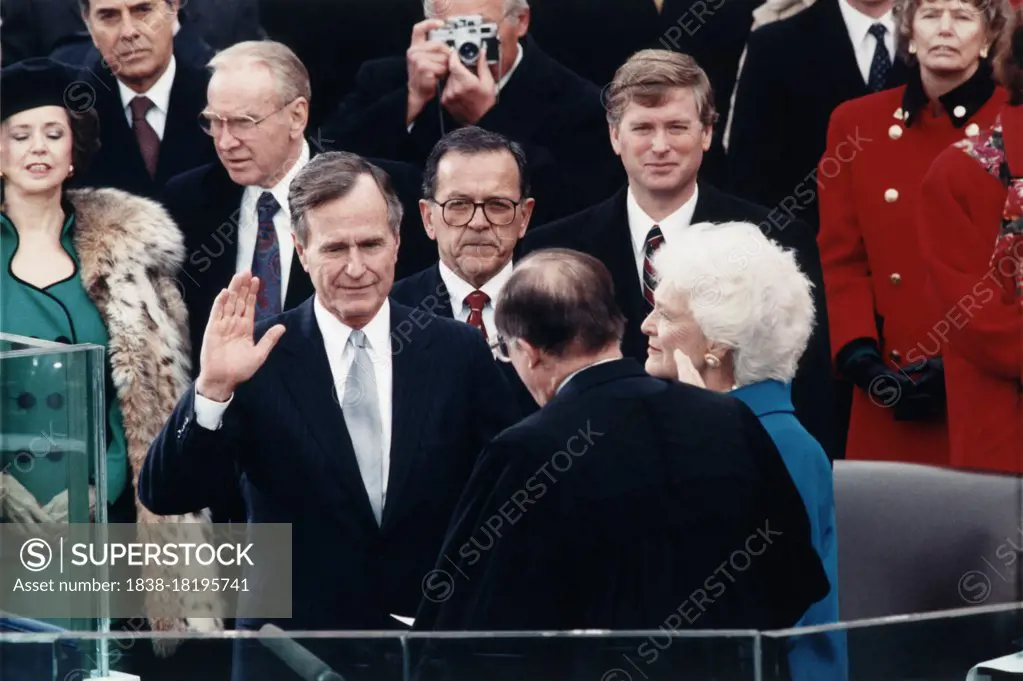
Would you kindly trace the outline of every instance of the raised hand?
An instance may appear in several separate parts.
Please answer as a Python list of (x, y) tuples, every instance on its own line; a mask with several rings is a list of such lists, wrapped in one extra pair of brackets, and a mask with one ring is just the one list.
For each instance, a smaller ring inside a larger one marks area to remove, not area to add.
[(688, 356), (684, 354), (681, 350), (676, 349), (673, 353), (674, 358), (678, 375), (678, 380), (683, 383), (703, 388), (707, 387), (700, 374)]
[(218, 402), (226, 402), (238, 386), (248, 380), (263, 364), (271, 351), (285, 331), (285, 326), (278, 324), (266, 331), (258, 344), (254, 342), (254, 321), (256, 298), (259, 287), (259, 279), (246, 272), (235, 274), (227, 289), (222, 290), (215, 300), (205, 332), (200, 357), (200, 373), (197, 383), (197, 390), (202, 396)]
[(406, 125), (410, 125), (418, 116), (427, 103), (436, 96), (439, 81), (447, 75), (450, 49), (445, 43), (428, 40), (428, 33), (445, 25), (444, 20), (430, 19), (418, 23), (413, 27), (411, 43), (407, 51), (408, 95)]
[(455, 51), (451, 51), (448, 61), (449, 76), (441, 96), (441, 105), (461, 124), (475, 125), (497, 102), (497, 86), (487, 60), (485, 43), (481, 49), (475, 70), (470, 70), (463, 64)]

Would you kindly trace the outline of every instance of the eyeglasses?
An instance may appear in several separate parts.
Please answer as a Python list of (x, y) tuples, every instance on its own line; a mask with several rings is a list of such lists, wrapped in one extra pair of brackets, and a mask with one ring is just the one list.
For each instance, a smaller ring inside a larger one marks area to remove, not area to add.
[(433, 201), (441, 207), (443, 219), (449, 225), (455, 227), (461, 227), (469, 224), (474, 218), (478, 209), (482, 207), (486, 219), (492, 226), (506, 226), (514, 221), (519, 202), (504, 198), (489, 198), (481, 202), (474, 201), (463, 198), (455, 198), (442, 202)]
[(260, 124), (285, 109), (295, 100), (292, 100), (267, 115), (258, 119), (248, 116), (225, 117), (208, 111), (201, 112), (199, 116), (199, 126), (206, 134), (215, 137), (219, 134), (224, 125), (232, 136), (242, 138), (252, 135)]
[(489, 345), (493, 353), (495, 358), (502, 362), (509, 363), (511, 362), (510, 353), (510, 344), (512, 339), (507, 339), (502, 336), (498, 335), (495, 341), (491, 341)]

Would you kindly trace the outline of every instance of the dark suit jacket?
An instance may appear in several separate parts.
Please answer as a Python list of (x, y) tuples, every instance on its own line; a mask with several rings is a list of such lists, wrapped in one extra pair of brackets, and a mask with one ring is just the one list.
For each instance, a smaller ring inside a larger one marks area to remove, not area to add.
[[(197, 375), (202, 339), (215, 297), (230, 281), (235, 272), (237, 253), (237, 235), (244, 187), (235, 184), (218, 161), (192, 170), (172, 179), (163, 194), (162, 201), (184, 234), (187, 258), (178, 277), (189, 312), (190, 335), (193, 353), (193, 375)], [(436, 248), (425, 234), (416, 206), (420, 173), (407, 164), (372, 160), (390, 175), (404, 208), (398, 264), (396, 278), (436, 261)], [(283, 309), (289, 309), (298, 305), (313, 293), (312, 283), (297, 258), (293, 257)], [(318, 151), (310, 141), (310, 154), (315, 155)]]
[[(837, 0), (821, 0), (792, 17), (766, 25), (750, 34), (746, 59), (738, 86), (729, 143), (729, 189), (737, 195), (764, 206), (776, 207), (786, 214), (808, 222), (816, 229), (819, 222), (817, 209), (818, 179), (826, 185), (827, 178), (817, 178), (817, 165), (825, 151), (828, 123), (832, 112), (839, 103), (868, 94)], [(889, 88), (905, 83), (908, 72), (903, 62), (897, 58), (889, 75)]]
[(214, 142), (199, 126), (199, 115), (205, 107), (208, 74), (179, 60), (176, 65), (164, 135), (161, 141), (155, 180), (148, 174), (134, 133), (127, 119), (113, 72), (100, 62), (92, 61), (81, 75), (81, 81), (95, 93), (95, 108), (99, 116), (101, 148), (86, 171), (78, 175), (75, 184), (79, 186), (116, 188), (157, 200), (168, 181), (174, 176), (216, 160)]
[[(621, 166), (610, 147), (607, 124), (599, 89), (549, 57), (533, 39), (526, 37), (522, 61), (501, 92), (499, 103), (478, 122), (479, 127), (503, 134), (525, 147), (537, 203), (532, 222), (537, 224), (576, 212), (596, 203), (618, 186), (623, 178)], [(407, 133), (406, 117), (407, 95), (407, 70), (404, 56), (375, 60), (365, 63), (358, 73), (355, 91), (343, 100), (337, 112), (327, 124), (323, 135), (341, 148), (365, 155), (402, 160), (421, 166), (442, 134), (459, 126), (440, 106), (437, 98), (430, 102), (416, 120), (411, 133)]]
[[(809, 522), (801, 498), (776, 448), (754, 414), (734, 397), (648, 376), (637, 362), (628, 358), (590, 367), (573, 377), (546, 407), (497, 436), (484, 451), (458, 505), (435, 567), (451, 577), (426, 581), (415, 628), (425, 630), (652, 630), (671, 621), (676, 629), (768, 629), (792, 627), (810, 605), (828, 594), (830, 586), (811, 541)], [(493, 671), (477, 656), (472, 674), (452, 678), (597, 678), (610, 667), (627, 667), (606, 642), (592, 647), (501, 639), (474, 643), (472, 653), (518, 653), (529, 660), (499, 659)], [(742, 678), (735, 646), (713, 645), (705, 649), (677, 640), (649, 672), (657, 678)], [(461, 648), (435, 640), (436, 651), (451, 662)], [(634, 657), (644, 657), (644, 647), (631, 640), (622, 645)], [(589, 666), (588, 673), (556, 667), (565, 663)], [(735, 558), (748, 550), (750, 561)]]
[[(484, 444), (515, 420), (508, 408), (507, 387), (479, 333), (468, 326), (391, 303), (393, 394), (390, 468), (382, 526), (376, 524), (335, 391), (330, 367), (310, 298), (299, 306), (255, 327), (256, 340), (274, 323), (282, 323), (288, 330), (253, 378), (237, 388), (219, 431), (206, 430), (195, 422), (193, 389), (186, 393), (154, 442), (140, 477), (139, 499), (156, 514), (172, 514), (211, 506), (240, 471), (248, 523), (292, 523), (292, 619), (273, 622), (290, 630), (380, 630), (398, 627), (388, 614), (413, 615), (421, 597), (421, 580), (432, 568), (453, 509)], [(233, 679), (289, 679), (256, 645), (238, 650)], [(329, 643), (315, 650), (341, 671), (363, 661), (349, 648), (342, 655)], [(267, 620), (239, 617), (240, 629), (257, 629)], [(262, 580), (257, 563), (249, 579), (252, 584)]]
[[(449, 293), (440, 274), (439, 265), (435, 264), (430, 267), (397, 282), (393, 287), (390, 295), (392, 299), (404, 305), (421, 309), (427, 312), (451, 319), (455, 318)], [(515, 401), (522, 418), (538, 409), (538, 405), (510, 363), (498, 361), (498, 366), (504, 373), (515, 395)]]
[[(830, 357), (828, 321), (819, 251), (812, 230), (802, 221), (783, 222), (763, 208), (720, 191), (701, 181), (692, 223), (744, 221), (759, 225), (763, 233), (784, 247), (794, 250), (799, 266), (814, 284), (814, 298), (817, 323), (793, 383), (793, 398), (800, 421), (831, 454), (834, 439), (834, 417), (830, 398), (833, 383)], [(628, 223), (626, 201), (627, 193), (625, 187), (608, 200), (584, 212), (528, 233), (519, 245), (519, 257), (543, 248), (566, 247), (598, 257), (609, 269), (614, 279), (617, 302), (628, 320), (621, 350), (627, 356), (645, 362), (647, 355), (647, 338), (639, 328), (650, 310), (641, 290)]]

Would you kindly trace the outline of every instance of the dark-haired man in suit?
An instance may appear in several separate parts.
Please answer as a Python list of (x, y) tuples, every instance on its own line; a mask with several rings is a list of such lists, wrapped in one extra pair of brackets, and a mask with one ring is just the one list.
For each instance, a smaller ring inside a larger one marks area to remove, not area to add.
[[(155, 513), (168, 514), (207, 507), (240, 477), (247, 518), (252, 523), (289, 523), (292, 529), (291, 618), (285, 620), (239, 615), (238, 628), (252, 631), (269, 622), (291, 630), (382, 630), (400, 627), (391, 614), (413, 616), (421, 597), (421, 580), (436, 559), (450, 515), (484, 445), (514, 420), (508, 386), (478, 330), (388, 301), (398, 249), (401, 204), (384, 172), (355, 155), (329, 151), (310, 160), (292, 182), (289, 200), (297, 256), (316, 293), (296, 308), (255, 321), (265, 297), (277, 282), (240, 273), (218, 294), (203, 339), (199, 377), (182, 399), (151, 448), (140, 482), (140, 500)], [(388, 678), (396, 672), (379, 649), (366, 651), (364, 642), (321, 639), (308, 646), (347, 678)], [(257, 641), (237, 641), (233, 677), (235, 681), (288, 681), (296, 678)], [(264, 563), (255, 559), (249, 581), (275, 584)]]
[(766, 209), (721, 192), (697, 177), (704, 153), (710, 146), (716, 115), (707, 76), (692, 57), (665, 50), (645, 50), (631, 57), (608, 89), (611, 144), (621, 159), (629, 178), (628, 185), (607, 200), (579, 214), (530, 232), (520, 244), (521, 255), (546, 247), (567, 247), (597, 256), (614, 275), (617, 299), (628, 321), (622, 347), (625, 355), (645, 362), (648, 344), (639, 326), (652, 308), (652, 294), (656, 281), (649, 262), (660, 243), (692, 223), (742, 221), (758, 224), (768, 237), (795, 251), (800, 266), (815, 285), (815, 310), (818, 323), (798, 370), (792, 389), (798, 418), (830, 453), (834, 438), (831, 402), (832, 378), (820, 258), (813, 232), (804, 222), (783, 220)]
[[(500, 133), (523, 146), (530, 164), (538, 213), (533, 219), (540, 223), (581, 210), (600, 200), (621, 183), (622, 173), (611, 152), (601, 142), (606, 124), (600, 89), (550, 58), (528, 34), (530, 11), (528, 0), (425, 0), (426, 19), (415, 25), (407, 55), (367, 61), (359, 70), (355, 88), (325, 127), (325, 134), (344, 149), (370, 156), (406, 161), (421, 167), (438, 140), (445, 134), (467, 124)], [(429, 38), (430, 32), (444, 26), (446, 20), (463, 15), (480, 15), (486, 23), (496, 24), (500, 47), (497, 54), (489, 52), (469, 67), (460, 61), (458, 52), (441, 41)]]
[(94, 105), (100, 119), (101, 147), (85, 174), (75, 179), (82, 186), (114, 187), (142, 196), (157, 199), (171, 177), (216, 159), (213, 147), (198, 125), (199, 115), (204, 106), (208, 75), (201, 66), (175, 56), (175, 31), (180, 0), (80, 0), (86, 26), (99, 53), (85, 65), (75, 93), (69, 95), (84, 104), (83, 97), (95, 98)]
[(825, 149), (828, 124), (832, 111), (842, 102), (904, 83), (909, 72), (903, 62), (895, 57), (895, 22), (892, 15), (892, 0), (817, 0), (813, 5), (793, 16), (759, 28), (750, 33), (745, 61), (736, 90), (735, 104), (729, 120), (728, 169), (729, 189), (744, 199), (775, 208), (817, 227), (817, 165)]
[[(527, 230), (535, 203), (530, 194), (530, 183), (526, 158), (521, 146), (498, 134), (475, 127), (465, 127), (450, 133), (439, 141), (426, 163), (420, 208), (424, 226), (429, 237), (438, 243), (439, 263), (396, 283), (391, 295), (395, 301), (443, 316), (456, 318), (478, 328), (489, 343), (497, 339), (494, 322), (495, 306), (503, 286), (512, 275), (514, 247)], [(513, 387), (517, 389), (522, 414), (535, 411), (536, 403), (509, 365), (501, 363)]]

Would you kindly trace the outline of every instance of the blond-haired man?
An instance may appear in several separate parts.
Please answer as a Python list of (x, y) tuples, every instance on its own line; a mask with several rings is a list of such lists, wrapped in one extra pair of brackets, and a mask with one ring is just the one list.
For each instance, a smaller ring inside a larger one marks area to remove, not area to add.
[(811, 229), (804, 223), (733, 197), (698, 179), (704, 155), (709, 148), (717, 120), (712, 87), (704, 71), (691, 56), (665, 50), (641, 50), (620, 67), (607, 91), (607, 116), (611, 146), (622, 161), (629, 182), (610, 198), (583, 212), (527, 234), (520, 248), (521, 255), (546, 247), (567, 247), (594, 255), (608, 267), (615, 280), (616, 297), (628, 321), (622, 344), (623, 353), (645, 363), (648, 344), (639, 326), (651, 309), (656, 280), (651, 258), (661, 243), (671, 240), (693, 223), (743, 221), (758, 224), (767, 236), (796, 251), (800, 266), (815, 284), (815, 304), (818, 323), (793, 385), (798, 417), (827, 450), (834, 439), (830, 401), (831, 386), (826, 315), (819, 253)]

